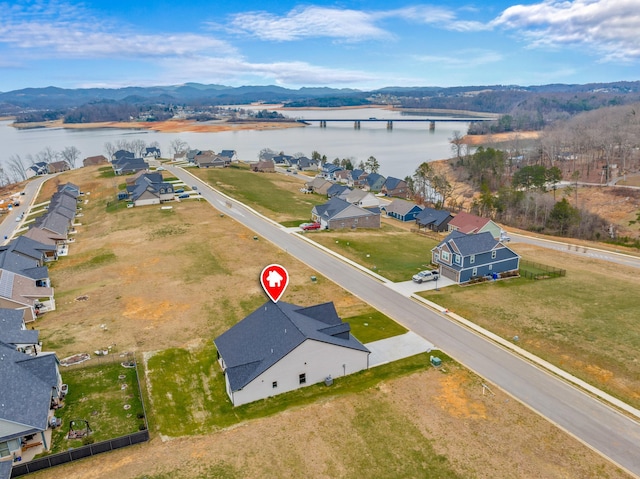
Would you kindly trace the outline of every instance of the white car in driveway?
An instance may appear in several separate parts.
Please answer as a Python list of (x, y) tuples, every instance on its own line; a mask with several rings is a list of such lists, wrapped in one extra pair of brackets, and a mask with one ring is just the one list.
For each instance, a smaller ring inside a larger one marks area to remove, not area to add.
[(415, 274), (412, 278), (412, 280), (417, 283), (420, 284), (426, 281), (433, 281), (439, 279), (439, 272), (436, 270), (425, 270)]

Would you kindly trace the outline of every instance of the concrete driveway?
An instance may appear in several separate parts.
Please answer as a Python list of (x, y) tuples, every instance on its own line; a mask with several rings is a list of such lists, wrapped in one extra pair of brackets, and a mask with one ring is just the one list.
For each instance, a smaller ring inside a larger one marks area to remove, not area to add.
[(369, 367), (377, 366), (425, 352), (429, 352), (434, 349), (434, 345), (414, 332), (409, 331), (405, 334), (365, 344), (365, 345), (371, 352), (369, 359)]
[(388, 283), (387, 286), (406, 297), (410, 297), (413, 293), (438, 289), (457, 284), (451, 279), (442, 276), (436, 281), (430, 281), (419, 284), (410, 280), (408, 281), (392, 283)]

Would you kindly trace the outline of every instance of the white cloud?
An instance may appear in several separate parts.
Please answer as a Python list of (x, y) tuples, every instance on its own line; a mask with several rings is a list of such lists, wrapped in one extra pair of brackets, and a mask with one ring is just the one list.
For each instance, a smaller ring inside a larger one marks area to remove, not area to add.
[(463, 69), (474, 68), (485, 65), (499, 62), (503, 60), (503, 55), (495, 51), (476, 49), (467, 49), (455, 52), (451, 52), (446, 55), (439, 56), (435, 55), (424, 55), (415, 57), (416, 61), (424, 63), (429, 63), (440, 66), (444, 68), (457, 69)]
[(194, 81), (194, 78), (204, 79), (208, 82), (222, 82), (226, 84), (242, 82), (252, 78), (266, 79), (277, 84), (288, 85), (336, 85), (371, 81), (378, 78), (366, 73), (357, 71), (327, 68), (310, 64), (306, 62), (290, 62), (254, 63), (236, 58), (222, 58), (200, 57), (186, 60), (181, 62), (179, 71), (175, 69), (175, 65), (168, 61), (163, 63), (166, 68), (166, 75), (171, 76), (173, 82)]
[(356, 40), (384, 38), (390, 35), (375, 25), (376, 16), (362, 11), (311, 6), (292, 10), (286, 15), (281, 17), (265, 12), (251, 12), (238, 14), (233, 16), (232, 25), (237, 29), (262, 39), (276, 41), (286, 41), (297, 40), (309, 37), (329, 37), (355, 41)]
[(182, 56), (200, 52), (213, 51), (217, 53), (230, 54), (236, 52), (228, 43), (206, 35), (190, 34), (163, 35), (159, 34), (139, 34), (128, 30), (126, 26), (115, 27), (91, 17), (90, 13), (82, 11), (77, 7), (59, 2), (46, 3), (18, 4), (10, 6), (0, 3), (0, 43), (8, 44), (15, 50), (28, 51), (34, 56), (40, 56), (64, 58), (93, 58), (100, 57), (123, 58), (144, 58), (164, 56)]
[(531, 47), (559, 47), (568, 45), (591, 48), (605, 60), (629, 61), (640, 58), (640, 0), (546, 0), (541, 3), (529, 5), (516, 5), (508, 8), (492, 22), (492, 26), (502, 27), (516, 31), (531, 43)]
[[(294, 9), (282, 17), (266, 12), (247, 12), (233, 16), (232, 25), (234, 29), (264, 40), (277, 41), (291, 41), (312, 38), (326, 37), (349, 41), (375, 40), (395, 38), (397, 35), (378, 25), (386, 20), (399, 19), (408, 23), (433, 26), (439, 28), (458, 31), (470, 31), (487, 30), (491, 26), (477, 21), (466, 21), (458, 20), (454, 11), (444, 7), (423, 5), (386, 10), (368, 11), (312, 6)], [(219, 28), (219, 24), (209, 24), (213, 27)]]

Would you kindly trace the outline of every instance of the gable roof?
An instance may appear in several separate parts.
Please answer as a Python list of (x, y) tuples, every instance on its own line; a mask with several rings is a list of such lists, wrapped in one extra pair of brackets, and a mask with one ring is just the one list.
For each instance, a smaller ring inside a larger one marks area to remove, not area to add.
[(337, 197), (333, 197), (328, 202), (321, 205), (315, 205), (311, 213), (326, 221), (330, 221), (339, 218), (348, 218), (364, 216), (370, 216), (379, 214), (378, 212), (363, 208), (350, 203)]
[(376, 185), (380, 187), (384, 184), (385, 178), (385, 177), (377, 173), (369, 173), (364, 180), (367, 185), (371, 188), (375, 187)]
[(339, 318), (333, 303), (325, 303), (309, 307), (303, 307), (281, 301), (277, 303), (268, 301), (213, 341), (226, 366), (226, 374), (232, 391), (240, 390), (265, 371), (281, 360), (290, 352), (308, 339), (357, 350), (369, 352), (367, 348), (350, 334), (350, 326)]
[(33, 279), (39, 279), (48, 278), (48, 268), (45, 266), (40, 267), (40, 262), (33, 258), (21, 255), (11, 250), (0, 250), (0, 270), (8, 271)]
[(236, 154), (236, 151), (234, 150), (223, 150), (219, 153), (219, 157), (220, 156), (232, 159)]
[(488, 252), (496, 248), (497, 245), (502, 244), (496, 240), (490, 232), (484, 232), (476, 234), (466, 234), (459, 231), (452, 231), (436, 248), (446, 247), (451, 251), (459, 254), (464, 257)]
[(326, 194), (330, 197), (338, 196), (346, 190), (350, 190), (349, 189), (346, 185), (338, 184), (332, 184), (327, 190)]
[(120, 160), (124, 158), (134, 158), (135, 154), (132, 152), (125, 150), (117, 150), (113, 155), (113, 156), (116, 160)]
[(23, 235), (22, 235), (10, 241), (7, 245), (0, 246), (0, 251), (10, 251), (35, 260), (39, 262), (44, 261), (44, 252), (55, 252), (57, 247), (45, 244)]
[(422, 207), (414, 203), (405, 200), (399, 199), (395, 199), (387, 205), (380, 208), (388, 213), (386, 214), (393, 213), (397, 215), (404, 216), (414, 210), (418, 209), (422, 210)]
[(365, 173), (365, 171), (361, 169), (353, 169), (351, 172), (352, 179), (355, 180), (356, 180)]
[(0, 341), (6, 344), (14, 346), (20, 344), (29, 344), (34, 345), (38, 343), (39, 336), (39, 332), (35, 330), (24, 329), (24, 315), (25, 311), (18, 309), (0, 308)]
[(483, 218), (472, 214), (464, 212), (460, 212), (454, 216), (454, 217), (449, 223), (450, 226), (453, 227), (459, 231), (465, 233), (475, 233), (482, 229), (485, 225), (491, 221), (491, 220), (487, 218)]
[(46, 430), (48, 423), (48, 416), (52, 395), (52, 389), (58, 385), (57, 359), (54, 354), (40, 354), (36, 356), (30, 356), (17, 351), (7, 344), (0, 342), (0, 360), (3, 366), (0, 370), (0, 382), (3, 386), (0, 390), (0, 419), (10, 422), (22, 427), (21, 432), (0, 439), (8, 439), (13, 436), (21, 436), (27, 433)]
[(427, 207), (423, 207), (425, 208), (416, 216), (416, 220), (418, 224), (423, 225), (432, 225), (439, 226), (452, 216), (450, 212), (446, 210), (439, 210)]
[(103, 155), (99, 155), (95, 156), (92, 156), (88, 157), (83, 160), (83, 164), (84, 166), (88, 166), (102, 164), (108, 163), (108, 162), (107, 158)]
[(58, 192), (63, 192), (70, 195), (75, 198), (79, 196), (81, 192), (80, 187), (70, 182), (68, 182), (63, 185), (59, 185), (58, 188)]
[(46, 215), (40, 217), (35, 220), (34, 225), (43, 229), (45, 229), (62, 236), (66, 238), (68, 230), (70, 223), (69, 219), (58, 213), (54, 211), (49, 211)]
[(397, 188), (401, 183), (405, 183), (404, 185), (406, 188), (406, 182), (403, 180), (398, 178), (392, 177), (387, 177), (385, 181), (384, 186), (387, 190), (392, 190)]

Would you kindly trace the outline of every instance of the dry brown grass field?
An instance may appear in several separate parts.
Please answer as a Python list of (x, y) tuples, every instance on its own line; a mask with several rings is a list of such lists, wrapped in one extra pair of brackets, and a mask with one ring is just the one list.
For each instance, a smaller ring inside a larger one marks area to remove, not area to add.
[[(482, 379), (455, 364), (445, 372), (426, 367), (422, 372), (384, 382), (362, 393), (335, 397), (207, 435), (164, 439), (153, 433), (151, 442), (34, 474), (34, 478), (72, 477), (95, 478), (292, 477), (343, 478), (352, 477), (429, 477), (429, 458), (448, 464), (449, 477), (474, 478), (627, 478), (627, 474), (498, 389), (483, 394)], [(188, 348), (208, 347), (215, 337), (265, 300), (257, 275), (266, 264), (277, 262), (288, 268), (292, 280), (283, 300), (304, 305), (333, 300), (341, 316), (346, 317), (366, 311), (368, 306), (320, 276), (314, 284), (309, 279), (315, 272), (262, 239), (254, 240), (251, 232), (203, 202), (187, 201), (173, 204), (172, 210), (161, 210), (159, 206), (105, 211), (122, 179), (102, 178), (97, 168), (84, 168), (64, 174), (44, 186), (40, 198), (48, 198), (58, 182), (73, 181), (87, 192), (83, 218), (69, 255), (50, 267), (59, 308), (36, 322), (46, 350), (55, 350), (61, 357), (111, 346), (114, 354), (130, 350), (139, 354), (173, 347)]]

